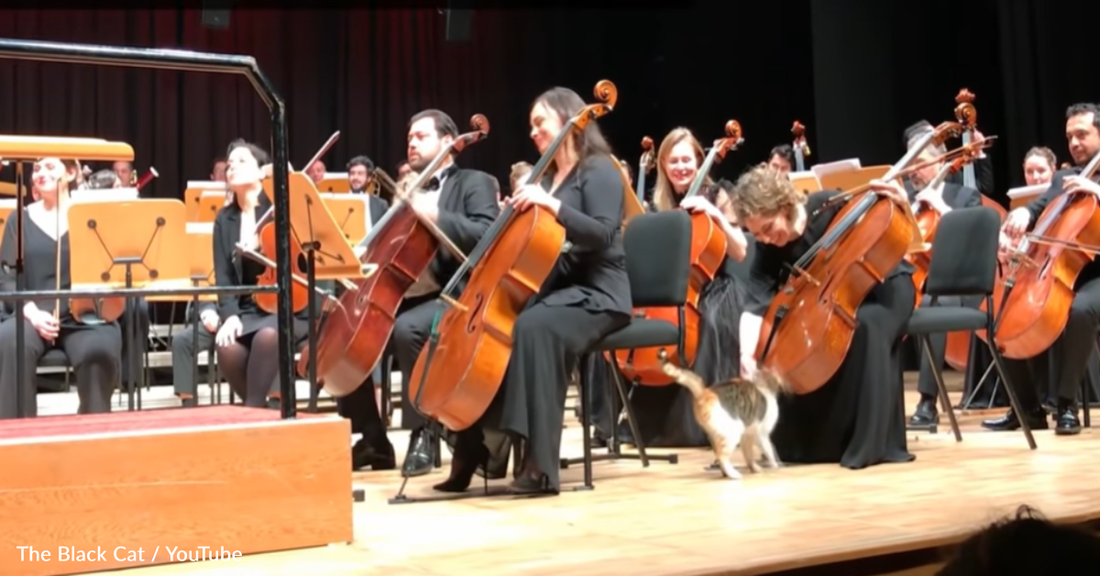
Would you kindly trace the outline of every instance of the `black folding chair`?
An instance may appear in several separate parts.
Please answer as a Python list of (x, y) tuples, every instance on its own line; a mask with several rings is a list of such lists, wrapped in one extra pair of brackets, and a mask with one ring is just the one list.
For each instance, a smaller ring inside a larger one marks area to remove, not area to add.
[[(918, 338), (932, 368), (939, 392), (943, 411), (949, 416), (951, 426), (957, 441), (963, 440), (943, 380), (941, 367), (933, 358), (928, 335), (947, 332), (986, 330), (986, 341), (993, 358), (996, 370), (1007, 391), (1012, 408), (1016, 414), (1023, 414), (1015, 389), (1006, 377), (1003, 357), (992, 340), (995, 329), (992, 294), (994, 290), (997, 262), (1000, 218), (996, 211), (986, 206), (953, 210), (942, 217), (933, 244), (931, 262), (924, 289), (925, 294), (932, 297), (931, 306), (922, 306), (914, 311), (907, 325), (907, 333)], [(968, 307), (946, 307), (936, 306), (938, 299), (945, 296), (983, 296), (986, 304), (986, 311)], [(1031, 450), (1037, 447), (1028, 423), (1021, 417), (1021, 426)]]
[[(632, 318), (630, 324), (608, 335), (590, 349), (592, 353), (609, 352), (613, 358), (615, 351), (655, 347), (674, 347), (678, 352), (684, 349), (685, 335), (682, 329), (690, 269), (691, 223), (689, 213), (680, 210), (638, 215), (625, 230), (623, 241), (633, 304), (634, 308), (657, 307), (676, 307), (679, 312), (678, 326), (663, 320)], [(591, 412), (588, 400), (587, 382), (580, 378), (580, 395), (584, 451), (583, 459), (561, 459), (561, 468), (577, 463), (584, 464), (584, 485), (577, 489), (592, 489), (592, 462), (636, 458), (647, 468), (651, 459), (677, 464), (678, 456), (673, 454), (649, 457), (628, 396), (625, 380), (615, 365), (610, 363), (619, 400), (627, 413), (627, 418), (638, 454), (624, 454), (620, 451), (618, 428), (618, 406), (609, 398), (608, 405), (612, 414), (607, 453), (593, 456), (591, 444)]]

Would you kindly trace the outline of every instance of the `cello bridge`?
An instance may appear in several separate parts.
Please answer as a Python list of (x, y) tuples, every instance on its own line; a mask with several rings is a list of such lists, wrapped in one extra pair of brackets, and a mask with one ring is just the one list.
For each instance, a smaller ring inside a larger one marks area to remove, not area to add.
[(792, 265), (792, 269), (796, 276), (796, 277), (804, 279), (812, 284), (816, 287), (820, 287), (822, 284), (821, 282), (809, 274), (803, 269), (797, 266)]
[(469, 312), (469, 308), (462, 304), (453, 298), (445, 294), (441, 294), (439, 298), (445, 303), (449, 306), (458, 310), (463, 313)]

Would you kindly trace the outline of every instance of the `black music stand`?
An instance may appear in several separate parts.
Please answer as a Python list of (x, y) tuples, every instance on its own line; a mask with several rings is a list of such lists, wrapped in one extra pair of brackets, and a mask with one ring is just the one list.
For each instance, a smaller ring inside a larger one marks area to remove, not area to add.
[[(188, 287), (190, 282), (185, 231), (186, 209), (182, 201), (171, 199), (139, 199), (124, 201), (77, 201), (69, 209), (70, 270), (72, 290), (103, 290), (105, 298), (119, 288), (150, 288), (175, 286)], [(128, 396), (128, 410), (141, 409), (141, 386), (145, 384), (144, 365), (134, 370), (135, 358), (141, 359), (141, 355), (132, 355)], [(131, 353), (136, 349), (138, 323), (131, 312), (124, 323), (123, 336)], [(126, 310), (136, 310), (138, 298), (127, 297)], [(87, 318), (82, 321), (88, 324), (103, 321), (96, 318)]]

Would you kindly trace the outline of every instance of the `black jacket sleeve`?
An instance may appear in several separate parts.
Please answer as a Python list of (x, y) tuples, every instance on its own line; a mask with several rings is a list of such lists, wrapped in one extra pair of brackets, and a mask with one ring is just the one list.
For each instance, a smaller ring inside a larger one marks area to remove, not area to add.
[(463, 214), (440, 210), (437, 223), (441, 231), (465, 253), (471, 252), (499, 214), (500, 208), (497, 202), (495, 188), (489, 175), (478, 171), (469, 171), (463, 175), (467, 181), (463, 183)]
[(572, 243), (574, 247), (593, 252), (601, 251), (611, 246), (615, 240), (623, 219), (623, 189), (621, 173), (608, 158), (595, 158), (588, 161), (586, 166), (582, 166), (580, 181), (583, 211), (578, 210), (563, 204), (556, 218), (566, 230), (566, 239)]

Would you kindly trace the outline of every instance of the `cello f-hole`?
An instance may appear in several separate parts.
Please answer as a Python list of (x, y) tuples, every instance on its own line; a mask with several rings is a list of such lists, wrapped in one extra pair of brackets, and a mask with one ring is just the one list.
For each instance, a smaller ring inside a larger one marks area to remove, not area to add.
[(472, 309), (473, 312), (470, 316), (470, 322), (467, 323), (466, 330), (467, 333), (472, 334), (476, 332), (477, 330), (478, 319), (480, 318), (480, 311), (483, 305), (484, 300), (483, 295), (479, 293), (476, 295), (474, 305)]

